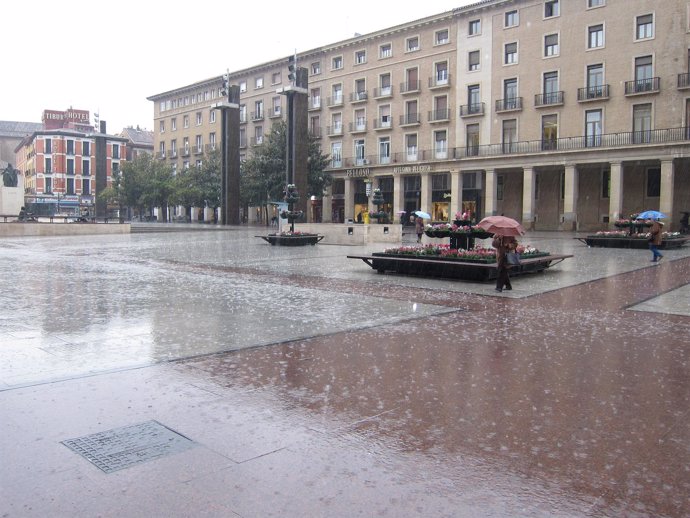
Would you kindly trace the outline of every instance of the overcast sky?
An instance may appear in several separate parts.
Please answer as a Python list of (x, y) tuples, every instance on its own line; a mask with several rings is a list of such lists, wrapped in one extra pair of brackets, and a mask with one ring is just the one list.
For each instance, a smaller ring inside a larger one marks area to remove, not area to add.
[(110, 3), (79, 0), (22, 2), (6, 0), (2, 3), (3, 69), (12, 73), (1, 78), (0, 120), (11, 121), (40, 122), (43, 109), (64, 110), (70, 107), (98, 112), (107, 125), (108, 133), (117, 133), (127, 126), (153, 129), (153, 105), (146, 97), (222, 74), (227, 69), (235, 71), (288, 55), (296, 50), (300, 52), (353, 37), (355, 33), (365, 34), (470, 4), (478, 0), (429, 0), (417, 2), (354, 0), (338, 3), (308, 0), (294, 1), (265, 0), (261, 2), (223, 0), (179, 1), (157, 2), (125, 0)]

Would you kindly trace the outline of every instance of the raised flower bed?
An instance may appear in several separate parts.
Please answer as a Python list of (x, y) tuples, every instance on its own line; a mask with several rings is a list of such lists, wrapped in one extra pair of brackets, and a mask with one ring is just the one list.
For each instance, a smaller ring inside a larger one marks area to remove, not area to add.
[[(485, 281), (497, 278), (496, 254), (494, 249), (480, 247), (469, 250), (460, 250), (452, 248), (448, 245), (427, 245), (425, 246), (391, 248), (368, 256), (347, 256), (362, 260), (380, 273), (390, 272), (429, 277), (439, 277), (466, 280)], [(511, 276), (520, 274), (540, 272), (570, 256), (549, 254), (532, 247), (519, 246), (518, 251), (521, 255), (521, 265), (511, 269)]]
[[(632, 233), (622, 230), (608, 231), (604, 230), (582, 238), (575, 238), (591, 247), (617, 248), (640, 249), (646, 249), (649, 245), (649, 233), (642, 232)], [(690, 236), (684, 235), (677, 232), (662, 232), (662, 244), (658, 247), (661, 249), (671, 249), (680, 247), (690, 240)]]

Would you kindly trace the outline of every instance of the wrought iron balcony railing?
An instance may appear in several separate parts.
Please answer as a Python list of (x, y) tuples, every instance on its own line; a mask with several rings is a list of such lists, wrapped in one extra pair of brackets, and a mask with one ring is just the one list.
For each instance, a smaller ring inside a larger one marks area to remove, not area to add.
[(634, 95), (659, 92), (660, 88), (660, 78), (658, 77), (629, 81), (625, 82), (625, 95)]
[(428, 112), (428, 122), (436, 122), (447, 121), (450, 119), (451, 109), (441, 109)]
[(400, 116), (400, 126), (409, 125), (414, 125), (420, 123), (420, 113), (409, 113)]
[(515, 111), (522, 110), (522, 97), (514, 97), (510, 98), (502, 99), (496, 101), (495, 108), (495, 112)]
[(539, 94), (535, 94), (535, 106), (537, 107), (559, 105), (563, 104), (564, 100), (564, 91), (557, 91), (555, 92), (551, 92)]
[(580, 88), (579, 87), (577, 101), (582, 102), (596, 100), (605, 100), (609, 98), (609, 92), (610, 88), (608, 84), (604, 85), (600, 85)]
[(678, 88), (681, 89), (690, 88), (690, 73), (681, 73), (683, 74), (678, 74), (677, 85)]
[(483, 103), (479, 103), (464, 105), (460, 106), (460, 117), (467, 117), (474, 116), (483, 115), (485, 111), (485, 103), (481, 102)]
[(400, 91), (402, 94), (415, 93), (420, 91), (421, 87), (421, 83), (418, 79), (413, 81), (406, 82), (400, 84)]

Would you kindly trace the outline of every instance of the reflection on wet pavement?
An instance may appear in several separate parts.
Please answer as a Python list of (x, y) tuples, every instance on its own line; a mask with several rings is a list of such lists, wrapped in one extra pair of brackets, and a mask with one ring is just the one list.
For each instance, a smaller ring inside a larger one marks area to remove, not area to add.
[[(100, 237), (96, 246), (82, 238), (10, 240), (0, 243), (3, 314), (0, 318), (0, 414), (12, 417), (1, 426), (5, 437), (41, 442), (34, 453), (43, 463), (38, 480), (53, 490), (69, 494), (85, 484), (94, 490), (75, 509), (68, 499), (59, 499), (72, 516), (93, 515), (115, 507), (121, 487), (129, 488), (122, 515), (153, 515), (266, 516), (690, 516), (690, 467), (689, 434), (690, 366), (688, 362), (690, 249), (668, 250), (663, 264), (650, 266), (646, 250), (591, 249), (563, 234), (532, 234), (523, 239), (555, 253), (573, 253), (575, 257), (544, 273), (515, 278), (512, 293), (495, 295), (492, 285), (377, 274), (361, 262), (344, 259), (347, 254), (379, 250), (382, 246), (274, 248), (253, 237), (255, 230), (227, 232)], [(58, 441), (154, 419), (204, 447), (117, 472), (105, 480), (55, 445)], [(25, 474), (9, 480), (3, 468), (0, 486), (15, 489), (7, 510), (17, 513), (30, 491), (26, 456), (4, 441), (0, 443), (1, 456)], [(38, 516), (56, 501), (38, 499), (33, 506)], [(55, 478), (67, 469), (74, 475)]]

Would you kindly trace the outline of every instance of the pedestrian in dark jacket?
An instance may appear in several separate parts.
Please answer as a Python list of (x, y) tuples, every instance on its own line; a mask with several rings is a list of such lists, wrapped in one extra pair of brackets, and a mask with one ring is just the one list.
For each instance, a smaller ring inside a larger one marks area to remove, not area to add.
[(507, 290), (512, 290), (512, 286), (509, 277), (509, 270), (510, 266), (507, 262), (506, 255), (509, 252), (515, 252), (518, 244), (514, 236), (505, 236), (495, 235), (493, 240), (492, 245), (496, 250), (498, 276), (495, 291), (502, 292), (504, 288)]
[(651, 262), (657, 262), (664, 257), (659, 251), (658, 248), (662, 243), (662, 226), (663, 224), (658, 221), (654, 220), (648, 220), (647, 223), (651, 224), (650, 231), (649, 243), (649, 247), (652, 252), (653, 256)]

